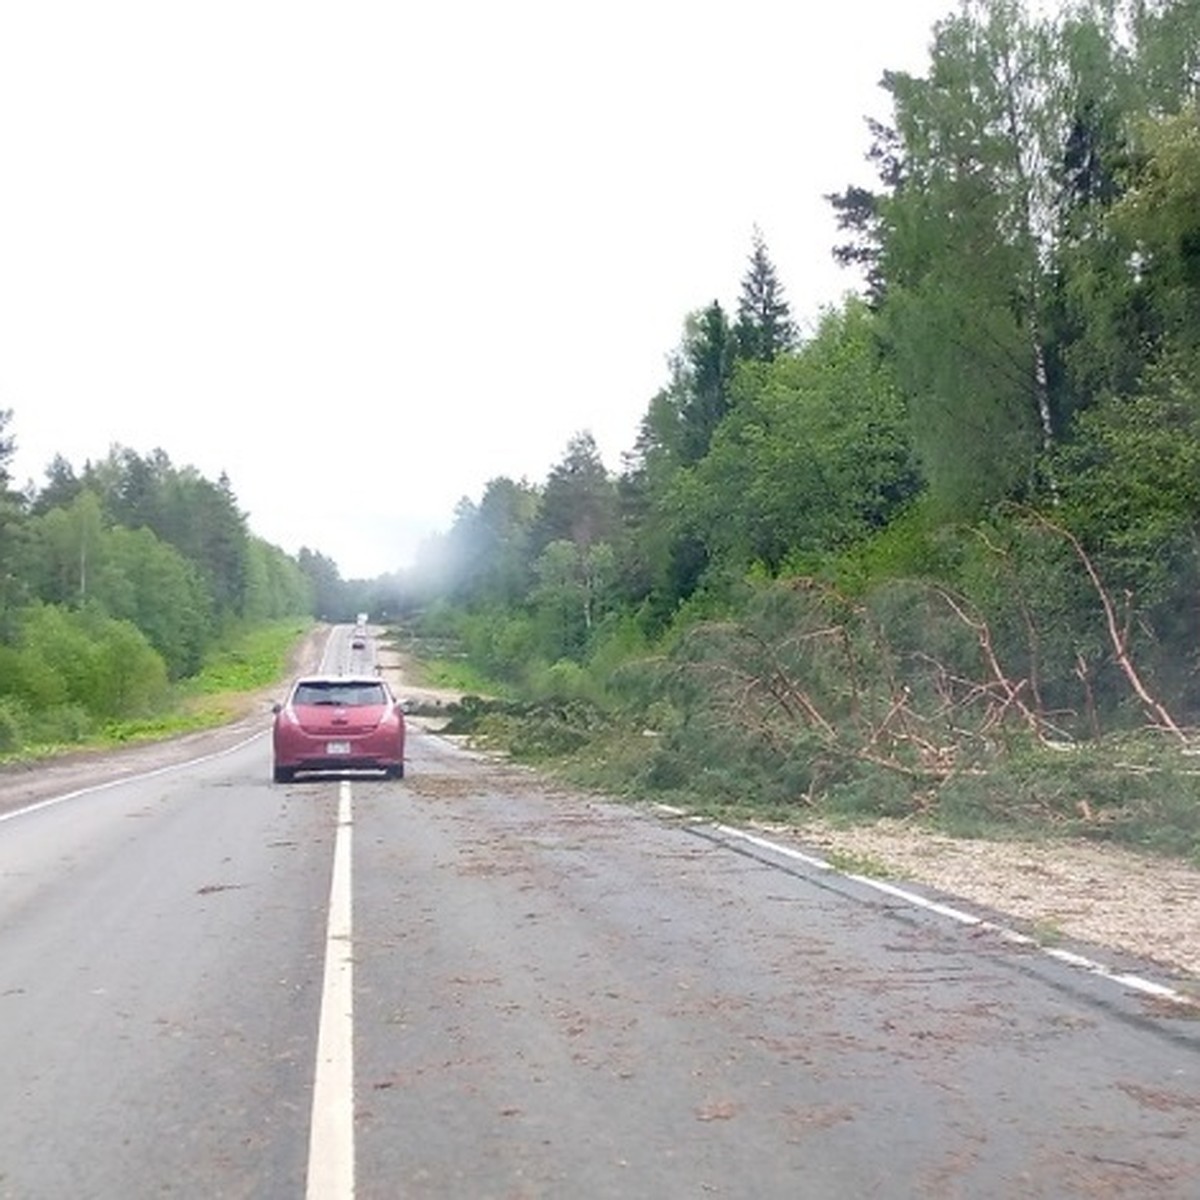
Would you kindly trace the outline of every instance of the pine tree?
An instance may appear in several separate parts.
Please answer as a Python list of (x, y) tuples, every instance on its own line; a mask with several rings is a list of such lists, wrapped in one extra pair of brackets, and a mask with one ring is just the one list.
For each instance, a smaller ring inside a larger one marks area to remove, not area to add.
[(730, 389), (737, 352), (737, 336), (719, 302), (714, 301), (706, 309), (689, 317), (682, 354), (684, 365), (684, 385), (680, 408), (680, 459), (685, 465), (699, 461), (708, 451), (714, 432), (729, 410), (731, 404)]
[(584, 549), (611, 538), (616, 525), (616, 486), (604, 465), (593, 435), (588, 431), (583, 431), (570, 438), (563, 459), (550, 471), (543, 489), (540, 511), (533, 532), (534, 549), (539, 552), (553, 541), (565, 539)]
[(796, 331), (775, 268), (769, 257), (760, 231), (755, 227), (749, 267), (743, 279), (735, 328), (738, 357), (770, 363), (780, 353), (794, 346)]

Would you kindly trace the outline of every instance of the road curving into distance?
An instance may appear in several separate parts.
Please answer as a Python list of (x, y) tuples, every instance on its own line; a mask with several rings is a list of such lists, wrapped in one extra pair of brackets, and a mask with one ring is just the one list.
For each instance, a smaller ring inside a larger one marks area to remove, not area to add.
[(6, 807), (0, 823), (0, 1200), (155, 1197), (459, 1198), (798, 1197), (1192, 1197), (1200, 1193), (1200, 1027), (1194, 1012), (1004, 939), (994, 927), (965, 924), (780, 850), (696, 822), (562, 791), (527, 772), (413, 729), (404, 782), (365, 777), (271, 784), (266, 712), (254, 727), (188, 761), (96, 781)]

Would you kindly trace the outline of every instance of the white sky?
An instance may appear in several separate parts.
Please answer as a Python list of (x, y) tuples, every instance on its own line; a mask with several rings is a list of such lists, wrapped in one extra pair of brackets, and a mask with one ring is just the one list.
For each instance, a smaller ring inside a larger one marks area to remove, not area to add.
[(885, 67), (924, 72), (931, 27), (955, 0), (604, 0), (470, 0), (316, 3), (305, 0), (12, 0), (0, 9), (0, 406), (12, 409), (16, 483), (40, 482), (55, 452), (80, 467), (118, 443), (145, 454), (157, 447), (211, 478), (226, 470), (253, 531), (294, 554), (303, 544), (333, 557), (345, 578), (378, 575), (409, 563), (422, 537), (450, 526), (455, 503), (500, 474), (541, 483), (577, 431), (591, 429), (609, 468), (618, 470), (690, 312), (717, 298), (732, 311), (758, 224), (798, 321), (806, 325), (853, 283), (829, 258), (838, 233), (822, 194), (871, 180), (864, 115), (888, 115), (878, 81)]

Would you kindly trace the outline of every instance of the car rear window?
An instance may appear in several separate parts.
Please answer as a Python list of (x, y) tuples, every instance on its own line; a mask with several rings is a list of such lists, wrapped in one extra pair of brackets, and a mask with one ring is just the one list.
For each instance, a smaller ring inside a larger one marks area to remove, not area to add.
[(293, 705), (330, 705), (343, 707), (382, 706), (388, 701), (383, 684), (369, 682), (355, 683), (343, 683), (336, 681), (307, 681), (298, 684), (292, 699)]

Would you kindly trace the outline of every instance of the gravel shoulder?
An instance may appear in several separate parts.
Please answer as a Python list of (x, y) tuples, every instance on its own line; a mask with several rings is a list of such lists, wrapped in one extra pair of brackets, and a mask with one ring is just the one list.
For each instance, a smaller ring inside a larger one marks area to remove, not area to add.
[(817, 853), (850, 864), (847, 869), (896, 881), (918, 883), (997, 914), (1005, 914), (1046, 944), (1079, 941), (1123, 951), (1200, 983), (1200, 871), (1181, 862), (1081, 841), (1041, 843), (959, 839), (906, 826), (903, 822), (882, 820), (874, 824), (845, 828), (815, 822), (787, 832)]

